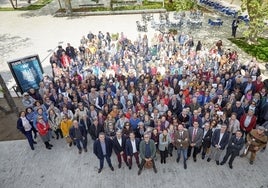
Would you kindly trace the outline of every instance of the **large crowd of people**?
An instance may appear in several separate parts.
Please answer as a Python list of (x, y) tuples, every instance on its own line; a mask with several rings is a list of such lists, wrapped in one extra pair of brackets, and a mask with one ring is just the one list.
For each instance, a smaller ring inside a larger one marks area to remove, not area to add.
[[(181, 154), (183, 155), (183, 167), (187, 170), (187, 161), (192, 156), (193, 161), (197, 162), (197, 156), (200, 152), (202, 160), (207, 157), (207, 161), (215, 160), (217, 165), (224, 165), (230, 156), (229, 167), (233, 169), (233, 159), (239, 155), (244, 156), (251, 151), (250, 164), (255, 160), (256, 152), (264, 150), (267, 143), (268, 99), (268, 88), (262, 78), (257, 60), (253, 58), (241, 63), (238, 53), (231, 49), (225, 49), (221, 39), (211, 46), (204, 45), (203, 41), (194, 41), (194, 37), (190, 33), (166, 34), (157, 33), (150, 39), (146, 36), (138, 35), (134, 41), (129, 39), (122, 33), (116, 38), (108, 32), (104, 34), (100, 31), (95, 34), (91, 32), (81, 38), (79, 47), (75, 48), (68, 43), (65, 49), (60, 45), (50, 58), (53, 76), (45, 75), (39, 85), (39, 89), (31, 89), (23, 94), (22, 100), (25, 110), (21, 112), (18, 120), (17, 127), (28, 139), (31, 149), (34, 150), (35, 138), (39, 134), (47, 149), (52, 149), (51, 139), (65, 138), (70, 147), (74, 144), (78, 149), (78, 153), (87, 152), (88, 136), (94, 141), (93, 151), (100, 161), (99, 174), (102, 170), (105, 158), (113, 172), (114, 168), (110, 159), (113, 149), (118, 161), (118, 168), (122, 167), (122, 159), (131, 170), (133, 155), (139, 169), (138, 174), (140, 175), (144, 166), (148, 168), (152, 167), (156, 173), (155, 157), (160, 153), (160, 163), (165, 164), (167, 157), (172, 157), (176, 150), (176, 162), (179, 163)], [(226, 147), (226, 154), (221, 162), (219, 161)], [(241, 151), (245, 144), (245, 151)]]

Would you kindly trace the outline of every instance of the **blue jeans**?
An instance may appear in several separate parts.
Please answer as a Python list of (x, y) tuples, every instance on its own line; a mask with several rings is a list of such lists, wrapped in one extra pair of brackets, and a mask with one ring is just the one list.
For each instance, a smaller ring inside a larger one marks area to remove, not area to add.
[(75, 141), (76, 145), (79, 150), (82, 150), (80, 143), (81, 142), (84, 149), (88, 148), (87, 147), (87, 140), (82, 138), (83, 139), (75, 139)]
[(29, 131), (26, 131), (24, 134), (26, 137), (31, 148), (32, 149), (34, 149), (34, 144), (33, 146), (34, 142), (32, 135), (32, 130)]
[(181, 154), (182, 153), (184, 161), (188, 160), (187, 159), (187, 151), (188, 151), (186, 147), (185, 149), (183, 148), (178, 147), (177, 149), (178, 159), (179, 161)]

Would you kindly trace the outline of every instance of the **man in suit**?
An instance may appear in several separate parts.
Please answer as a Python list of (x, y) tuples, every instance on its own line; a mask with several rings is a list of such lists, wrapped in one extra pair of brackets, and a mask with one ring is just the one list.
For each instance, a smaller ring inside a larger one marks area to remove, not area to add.
[(138, 173), (138, 175), (140, 175), (142, 171), (143, 166), (147, 163), (151, 162), (153, 167), (154, 172), (157, 173), (157, 171), (154, 160), (156, 152), (156, 148), (155, 143), (150, 137), (149, 133), (146, 133), (144, 136), (144, 140), (141, 141), (139, 147), (141, 162)]
[(208, 148), (210, 148), (211, 144), (212, 135), (213, 133), (211, 127), (210, 129), (210, 125), (207, 121), (207, 124), (206, 122), (204, 128), (203, 132), (204, 132), (202, 140), (202, 159), (205, 159), (205, 156), (207, 152)]
[(121, 168), (122, 164), (122, 157), (128, 167), (127, 157), (125, 151), (126, 137), (124, 136), (122, 136), (122, 134), (121, 130), (118, 130), (116, 133), (116, 135), (113, 140), (113, 145), (114, 151), (117, 156), (118, 161), (119, 165), (118, 163), (118, 168)]
[(192, 148), (194, 149), (193, 152), (193, 159), (195, 163), (196, 161), (196, 157), (200, 150), (201, 144), (202, 146), (203, 131), (200, 127), (199, 129), (199, 125), (198, 121), (194, 121), (193, 124), (193, 126), (189, 127), (188, 131), (189, 133), (189, 138), (190, 144), (188, 148), (187, 157), (189, 158), (191, 155)]
[(231, 137), (231, 138), (228, 145), (227, 150), (222, 162), (219, 164), (221, 165), (225, 164), (229, 157), (230, 156), (231, 156), (229, 160), (229, 166), (232, 170), (233, 167), (232, 164), (236, 156), (238, 156), (240, 151), (242, 148), (244, 144), (244, 139), (242, 137), (242, 132), (239, 130), (237, 130), (235, 135)]
[(221, 155), (221, 154), (225, 148), (228, 143), (229, 137), (229, 133), (225, 130), (227, 130), (227, 126), (226, 124), (222, 124), (220, 129), (216, 129), (213, 134), (212, 139), (212, 143), (211, 152), (208, 157), (207, 162), (210, 162), (212, 157), (213, 158), (214, 158), (216, 162), (217, 165), (219, 165), (219, 159)]
[(69, 134), (71, 138), (75, 143), (79, 151), (79, 155), (80, 154), (82, 153), (82, 149), (80, 143), (82, 143), (84, 151), (87, 152), (87, 132), (84, 126), (79, 126), (78, 121), (76, 120), (73, 121), (73, 126), (70, 128), (69, 133)]
[(99, 124), (98, 119), (96, 118), (93, 119), (93, 124), (91, 125), (89, 129), (89, 133), (91, 136), (92, 140), (96, 140), (98, 137), (100, 132), (104, 132), (104, 128), (102, 124)]
[(187, 129), (184, 129), (183, 125), (181, 124), (179, 124), (178, 127), (178, 131), (175, 132), (174, 137), (174, 145), (177, 149), (178, 156), (176, 161), (177, 161), (178, 164), (180, 160), (181, 153), (183, 154), (184, 162), (184, 169), (187, 169), (187, 162), (186, 164), (187, 156), (187, 149), (189, 145), (189, 134)]
[(129, 170), (131, 170), (132, 166), (132, 158), (134, 155), (134, 157), (136, 161), (136, 163), (138, 167), (140, 166), (139, 159), (139, 149), (140, 139), (136, 138), (135, 137), (135, 133), (133, 132), (132, 131), (129, 135), (129, 139), (127, 139), (126, 144), (126, 149), (125, 149), (126, 151), (127, 159), (129, 166)]
[(105, 158), (111, 170), (114, 171), (114, 169), (112, 165), (111, 160), (110, 158), (112, 154), (113, 144), (111, 139), (106, 137), (105, 138), (105, 133), (101, 132), (98, 137), (98, 139), (94, 142), (93, 149), (94, 154), (95, 154), (100, 161), (100, 169), (99, 167), (98, 172), (99, 174), (102, 170), (104, 165), (104, 158)]

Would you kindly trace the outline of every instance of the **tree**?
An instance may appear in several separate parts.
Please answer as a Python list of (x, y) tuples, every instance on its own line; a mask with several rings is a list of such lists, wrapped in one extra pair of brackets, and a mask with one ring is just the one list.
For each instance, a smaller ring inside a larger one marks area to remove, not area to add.
[(66, 14), (71, 15), (72, 13), (72, 11), (71, 0), (64, 0), (65, 4)]
[(247, 11), (250, 20), (248, 28), (244, 33), (244, 35), (249, 43), (257, 43), (257, 39), (263, 32), (268, 30), (268, 26), (264, 21), (268, 19), (268, 1), (266, 0), (242, 0), (241, 9), (243, 11)]
[(177, 11), (186, 10), (190, 10), (195, 8), (197, 4), (196, 0), (175, 0), (173, 3), (175, 4), (176, 10)]

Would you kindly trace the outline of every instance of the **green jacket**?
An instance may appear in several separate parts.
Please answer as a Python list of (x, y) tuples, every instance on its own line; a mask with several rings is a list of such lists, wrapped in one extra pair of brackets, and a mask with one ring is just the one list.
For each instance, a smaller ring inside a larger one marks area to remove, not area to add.
[[(151, 151), (151, 157), (149, 158), (153, 159), (154, 158), (156, 153), (156, 149), (155, 142), (151, 139), (150, 138), (149, 143)], [(145, 159), (145, 144), (146, 144), (144, 140), (143, 140), (140, 142), (139, 149), (141, 159)]]

